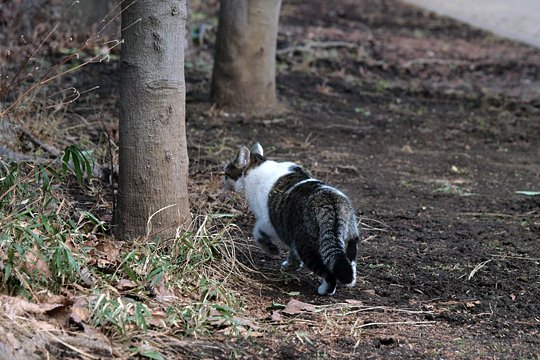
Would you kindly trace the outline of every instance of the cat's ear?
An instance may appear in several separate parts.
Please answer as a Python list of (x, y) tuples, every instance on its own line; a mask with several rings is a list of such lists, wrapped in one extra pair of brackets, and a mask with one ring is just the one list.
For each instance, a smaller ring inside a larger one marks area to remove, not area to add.
[(263, 148), (260, 143), (259, 144), (258, 142), (254, 144), (251, 149), (251, 152), (255, 154), (259, 154), (259, 155), (263, 156), (264, 151)]
[(250, 156), (250, 151), (247, 147), (243, 146), (239, 149), (239, 151), (235, 160), (235, 165), (236, 167), (241, 169), (245, 168), (248, 164)]

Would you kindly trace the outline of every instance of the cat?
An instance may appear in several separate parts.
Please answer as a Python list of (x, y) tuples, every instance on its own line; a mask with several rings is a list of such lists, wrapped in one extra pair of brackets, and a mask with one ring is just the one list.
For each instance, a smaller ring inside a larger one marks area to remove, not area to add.
[(255, 240), (266, 252), (276, 256), (281, 252), (275, 241), (280, 241), (289, 248), (289, 257), (282, 265), (284, 269), (305, 266), (323, 279), (318, 289), (319, 295), (334, 295), (336, 288), (337, 280), (349, 287), (355, 286), (356, 280), (356, 266), (357, 246), (360, 236), (357, 226), (357, 220), (355, 212), (348, 197), (338, 190), (312, 177), (300, 166), (292, 162), (279, 162), (268, 160), (263, 156), (264, 150), (260, 144), (256, 143), (251, 150), (244, 146), (240, 148), (235, 159), (225, 167), (224, 188), (245, 194), (249, 206), (257, 219), (252, 233)]

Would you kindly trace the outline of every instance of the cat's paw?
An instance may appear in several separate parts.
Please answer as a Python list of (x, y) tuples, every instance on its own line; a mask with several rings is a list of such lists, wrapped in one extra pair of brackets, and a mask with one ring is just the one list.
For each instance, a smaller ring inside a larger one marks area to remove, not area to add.
[(303, 267), (304, 266), (303, 262), (299, 261), (299, 260), (294, 258), (294, 259), (289, 258), (281, 263), (281, 270), (284, 271), (300, 271)]
[(334, 295), (336, 290), (336, 287), (335, 282), (333, 285), (329, 283), (325, 280), (323, 280), (323, 281), (319, 287), (318, 290), (318, 294), (324, 296), (330, 296)]

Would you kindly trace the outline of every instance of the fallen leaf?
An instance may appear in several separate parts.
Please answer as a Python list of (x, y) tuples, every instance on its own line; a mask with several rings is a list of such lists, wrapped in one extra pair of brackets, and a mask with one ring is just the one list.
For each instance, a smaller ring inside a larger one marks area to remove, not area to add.
[(510, 297), (512, 301), (515, 301), (516, 297), (516, 295), (512, 293), (511, 295), (510, 293)]
[(319, 93), (325, 95), (334, 96), (336, 95), (334, 90), (332, 87), (325, 85), (316, 85), (315, 90)]
[(271, 319), (272, 321), (281, 322), (283, 319), (279, 311), (273, 311), (271, 317)]
[(111, 262), (116, 262), (119, 254), (120, 253), (120, 249), (118, 249), (112, 241), (105, 241), (95, 246), (95, 249), (103, 253), (106, 258)]
[(291, 299), (287, 304), (283, 312), (284, 313), (291, 315), (293, 315), (301, 313), (305, 311), (308, 312), (312, 312), (316, 310), (316, 306), (311, 304), (305, 303), (295, 299)]
[(51, 304), (44, 303), (38, 304), (32, 303), (21, 297), (17, 297), (1, 296), (0, 301), (4, 310), (5, 314), (13, 316), (19, 316), (23, 315), (27, 313), (38, 314), (43, 314), (47, 312), (51, 311), (60, 307), (64, 307), (66, 305), (57, 303)]
[(136, 286), (136, 285), (133, 281), (126, 279), (122, 279), (117, 282), (116, 287), (118, 290), (122, 291), (134, 289)]
[(243, 325), (243, 326), (251, 328), (253, 330), (258, 330), (259, 328), (253, 321), (246, 319), (239, 318), (237, 317), (233, 317), (233, 322), (235, 322), (237, 324)]
[(89, 319), (89, 313), (88, 306), (89, 302), (88, 299), (82, 297), (77, 299), (71, 307), (70, 319), (77, 324), (81, 324)]
[(353, 299), (346, 299), (345, 302), (349, 304), (361, 305), (363, 304), (362, 301)]
[(402, 147), (401, 151), (408, 154), (412, 154), (413, 152), (412, 147), (409, 145), (407, 144)]
[(481, 303), (479, 302), (481, 301), (475, 300), (471, 301), (465, 302), (465, 306), (468, 308), (472, 308)]
[(14, 334), (10, 332), (6, 334), (6, 339), (14, 350), (17, 350), (21, 348), (22, 347), (21, 342), (13, 335)]
[(40, 251), (38, 247), (35, 244), (26, 254), (26, 259), (24, 265), (25, 271), (31, 274), (35, 273), (40, 275), (46, 278), (50, 278), (52, 274), (47, 263), (44, 261)]
[(370, 289), (366, 290), (364, 290), (363, 293), (369, 296), (378, 296), (375, 291), (376, 290)]
[(151, 325), (155, 327), (165, 328), (166, 326), (167, 313), (160, 311), (156, 311), (151, 314), (151, 317), (148, 322)]
[(32, 321), (32, 325), (35, 331), (58, 331), (59, 329), (58, 327), (51, 323), (46, 321), (36, 320), (38, 321)]
[(158, 280), (156, 284), (154, 285), (153, 290), (156, 296), (156, 300), (166, 302), (171, 302), (176, 301), (177, 297), (174, 293), (165, 283), (165, 281), (163, 277), (162, 278)]
[(55, 304), (70, 305), (74, 302), (73, 301), (62, 295), (55, 295), (48, 293), (39, 293), (41, 294), (36, 294), (36, 298), (37, 302), (42, 303)]

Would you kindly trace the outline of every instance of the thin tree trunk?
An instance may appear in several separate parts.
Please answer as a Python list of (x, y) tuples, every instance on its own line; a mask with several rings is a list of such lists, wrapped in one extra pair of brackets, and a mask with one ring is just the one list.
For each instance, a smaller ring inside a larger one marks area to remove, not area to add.
[(116, 215), (117, 235), (121, 238), (132, 238), (151, 234), (167, 237), (174, 235), (177, 226), (184, 224), (189, 218), (188, 193), (187, 189), (188, 161), (185, 128), (185, 98), (184, 55), (186, 12), (186, 0), (139, 0), (123, 2), (122, 35), (124, 41), (121, 54), (119, 170), (118, 211)]
[(220, 107), (243, 110), (264, 110), (277, 106), (275, 79), (275, 62), (278, 25), (281, 0), (221, 0), (214, 66), (213, 70), (211, 94), (214, 102)]

